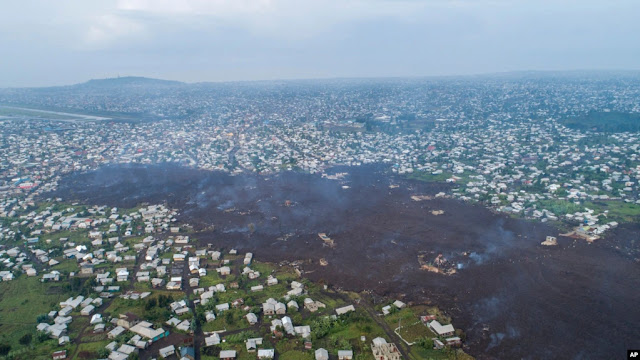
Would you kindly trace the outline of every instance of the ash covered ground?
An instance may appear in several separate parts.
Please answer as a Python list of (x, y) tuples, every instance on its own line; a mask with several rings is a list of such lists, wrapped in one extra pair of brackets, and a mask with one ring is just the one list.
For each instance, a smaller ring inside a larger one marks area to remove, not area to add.
[[(243, 175), (238, 176), (169, 166), (126, 166), (105, 167), (93, 172), (72, 174), (64, 178), (55, 196), (71, 201), (128, 208), (144, 203), (164, 203), (180, 210), (180, 220), (194, 226), (199, 241), (223, 248), (254, 252), (258, 259), (267, 261), (310, 260), (303, 266), (309, 278), (348, 290), (372, 292), (414, 302), (435, 304), (452, 316), (454, 325), (467, 333), (466, 350), (480, 359), (598, 359), (623, 358), (627, 349), (640, 348), (640, 264), (620, 250), (640, 237), (640, 226), (623, 225), (595, 244), (560, 237), (558, 247), (545, 247), (540, 245), (547, 235), (558, 236), (558, 230), (544, 224), (496, 215), (484, 208), (433, 195), (451, 190), (446, 184), (431, 184), (409, 181), (387, 174), (379, 167), (337, 168), (332, 173), (348, 172), (341, 181), (289, 172), (271, 176)], [(448, 260), (440, 268), (457, 271), (450, 276), (420, 269), (425, 263), (433, 265), (438, 253)], [(327, 233), (335, 242), (335, 247), (324, 247), (318, 232)], [(411, 195), (430, 195), (429, 200), (413, 201)], [(320, 266), (319, 259), (327, 259), (328, 265)]]

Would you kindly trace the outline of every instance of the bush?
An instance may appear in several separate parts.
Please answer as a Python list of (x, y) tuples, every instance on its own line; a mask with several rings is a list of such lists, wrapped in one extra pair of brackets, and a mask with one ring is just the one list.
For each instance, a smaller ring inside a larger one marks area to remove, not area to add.
[(48, 340), (49, 339), (49, 335), (47, 333), (43, 332), (37, 332), (36, 339), (38, 343), (41, 343)]
[(416, 345), (417, 345), (424, 348), (428, 350), (433, 349), (434, 344), (432, 339), (425, 337), (416, 341)]
[(7, 344), (0, 344), (0, 355), (6, 355), (10, 352), (11, 348), (11, 346)]
[(158, 305), (156, 299), (152, 298), (153, 299), (148, 300), (145, 305), (145, 310), (150, 310)]
[(98, 358), (104, 359), (108, 358), (111, 352), (109, 349), (105, 348), (102, 348), (97, 351)]
[(232, 311), (228, 311), (226, 312), (225, 313), (225, 322), (230, 325), (232, 325), (235, 323), (235, 319), (234, 315)]
[(28, 333), (24, 335), (19, 339), (19, 343), (22, 345), (26, 345), (25, 346), (30, 344), (32, 340), (32, 334)]

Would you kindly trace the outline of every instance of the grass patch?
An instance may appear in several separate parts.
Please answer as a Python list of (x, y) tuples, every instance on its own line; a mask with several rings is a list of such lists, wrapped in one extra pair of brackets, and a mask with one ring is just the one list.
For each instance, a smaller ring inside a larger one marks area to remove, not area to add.
[(280, 360), (313, 360), (315, 356), (311, 354), (313, 353), (308, 352), (304, 352), (296, 350), (292, 350), (281, 354), (279, 357)]
[(422, 181), (429, 182), (443, 182), (450, 178), (452, 174), (447, 172), (443, 172), (435, 175), (430, 172), (420, 171), (415, 171), (407, 175), (409, 179)]
[(21, 347), (18, 343), (18, 339), (25, 334), (35, 332), (36, 320), (38, 315), (47, 313), (54, 309), (58, 309), (59, 302), (66, 300), (69, 296), (63, 292), (57, 291), (48, 291), (53, 285), (40, 282), (36, 277), (26, 277), (22, 276), (12, 281), (0, 283), (0, 341), (9, 344), (14, 348)]
[(402, 337), (404, 339), (409, 342), (413, 343), (419, 339), (426, 337), (432, 338), (437, 336), (425, 326), (422, 322), (419, 321), (413, 324), (403, 326), (398, 332)]
[(585, 202), (584, 207), (592, 209), (597, 212), (602, 213), (608, 209), (607, 220), (621, 222), (636, 222), (640, 217), (640, 204), (628, 203), (621, 201), (600, 201), (596, 202)]

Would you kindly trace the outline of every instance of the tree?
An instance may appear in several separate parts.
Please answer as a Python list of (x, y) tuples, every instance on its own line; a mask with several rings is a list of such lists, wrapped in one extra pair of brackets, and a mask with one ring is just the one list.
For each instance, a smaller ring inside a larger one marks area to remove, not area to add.
[(0, 355), (6, 355), (10, 352), (11, 348), (11, 346), (7, 344), (0, 344)]
[(108, 358), (111, 352), (109, 349), (105, 348), (100, 348), (97, 352), (98, 357), (102, 359), (104, 359)]
[(157, 302), (155, 298), (152, 298), (146, 302), (145, 306), (145, 310), (149, 310), (157, 306)]
[(225, 313), (225, 320), (227, 324), (231, 325), (235, 323), (235, 319), (234, 315), (232, 311), (228, 311), (226, 312)]
[(40, 343), (47, 341), (49, 339), (49, 335), (47, 333), (40, 331), (38, 333), (37, 331), (36, 338), (37, 342)]
[(32, 340), (32, 334), (28, 333), (26, 334), (25, 334), (19, 339), (19, 343), (22, 345), (26, 345), (25, 346), (30, 344)]
[(49, 318), (50, 317), (46, 314), (40, 314), (42, 315), (38, 315), (37, 319), (37, 323), (41, 323), (48, 322)]
[(418, 346), (422, 347), (426, 349), (432, 349), (434, 345), (433, 344), (433, 340), (427, 337), (425, 337), (420, 339), (416, 342)]

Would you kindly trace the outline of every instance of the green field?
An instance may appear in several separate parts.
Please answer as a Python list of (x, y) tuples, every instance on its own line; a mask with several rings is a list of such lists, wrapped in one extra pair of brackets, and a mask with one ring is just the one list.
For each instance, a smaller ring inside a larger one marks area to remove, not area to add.
[[(33, 346), (36, 341), (36, 328), (38, 315), (46, 314), (52, 310), (58, 309), (59, 302), (66, 300), (69, 296), (59, 284), (44, 284), (34, 277), (21, 276), (14, 280), (7, 282), (0, 282), (0, 344), (10, 345), (12, 353), (22, 353), (25, 359), (28, 353), (30, 358), (41, 358), (46, 355), (46, 358), (50, 358), (50, 350), (58, 348), (56, 340), (49, 340), (40, 345), (34, 351)], [(26, 334), (32, 334), (33, 339), (30, 345), (21, 345), (18, 340)]]
[(398, 332), (402, 337), (405, 340), (411, 343), (415, 342), (420, 339), (425, 337), (430, 338), (435, 337), (435, 334), (426, 327), (423, 323), (419, 321), (412, 324), (407, 324), (402, 326), (398, 331)]
[(440, 174), (434, 175), (429, 172), (421, 171), (416, 171), (407, 175), (408, 179), (430, 182), (443, 182), (450, 178), (453, 174), (446, 172)]
[(599, 201), (597, 202), (585, 202), (584, 207), (596, 210), (598, 212), (603, 212), (608, 210), (607, 217), (608, 221), (629, 222), (635, 222), (640, 220), (640, 204), (628, 203), (621, 201)]

